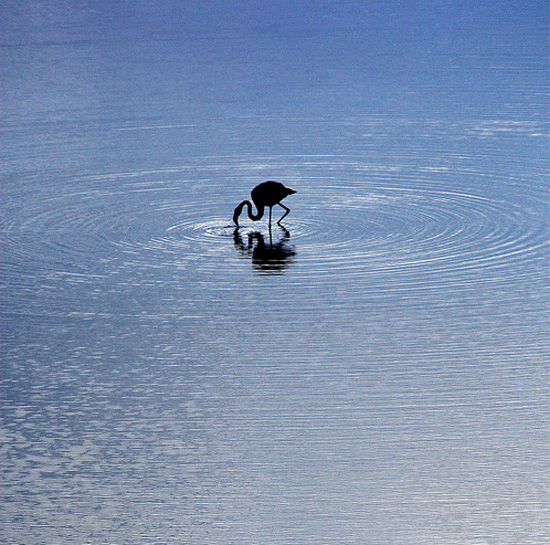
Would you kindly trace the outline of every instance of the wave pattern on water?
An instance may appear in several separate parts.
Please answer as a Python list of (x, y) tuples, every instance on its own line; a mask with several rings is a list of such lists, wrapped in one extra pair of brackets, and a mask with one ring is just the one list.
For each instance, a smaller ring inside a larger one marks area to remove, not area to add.
[[(378, 187), (369, 191), (370, 196), (354, 195), (331, 199), (327, 207), (312, 215), (313, 221), (307, 226), (300, 225), (295, 235), (317, 274), (333, 270), (344, 271), (350, 276), (378, 271), (392, 273), (407, 270), (428, 271), (442, 275), (454, 274), (460, 282), (460, 271), (483, 270), (533, 258), (544, 246), (544, 230), (542, 216), (535, 223), (530, 213), (519, 206), (474, 195), (431, 190)], [(328, 233), (327, 241), (322, 239)]]
[[(276, 226), (273, 230), (273, 245), (286, 238), (292, 244), (293, 270), (303, 281), (323, 283), (368, 280), (388, 287), (436, 287), (441, 284), (479, 282), (520, 275), (527, 264), (545, 256), (547, 227), (542, 198), (526, 194), (522, 201), (471, 192), (434, 189), (446, 185), (437, 179), (443, 175), (442, 170), (424, 168), (417, 178), (399, 168), (391, 170), (362, 165), (330, 163), (330, 158), (323, 157), (316, 162), (309, 158), (301, 179), (297, 180), (298, 194), (287, 201), (292, 213), (285, 219), (288, 237)], [(213, 273), (246, 255), (245, 244), (237, 240), (230, 219), (233, 205), (247, 195), (231, 187), (241, 176), (233, 164), (224, 173), (219, 166), (211, 165), (199, 177), (185, 169), (98, 176), (67, 182), (71, 187), (54, 196), (36, 195), (21, 207), (7, 208), (0, 222), (0, 230), (4, 239), (4, 279), (25, 278), (31, 267), (47, 275), (63, 274), (74, 281), (127, 268), (173, 267), (179, 271), (190, 269)], [(241, 232), (250, 237), (254, 232), (267, 234), (266, 220), (245, 224)], [(335, 171), (323, 179), (318, 171), (326, 172), (328, 166)], [(301, 167), (296, 159), (291, 167), (295, 172)]]

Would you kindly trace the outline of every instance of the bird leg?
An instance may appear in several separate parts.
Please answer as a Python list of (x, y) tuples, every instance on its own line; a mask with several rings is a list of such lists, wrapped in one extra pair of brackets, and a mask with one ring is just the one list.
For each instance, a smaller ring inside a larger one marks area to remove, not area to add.
[(277, 222), (278, 225), (281, 226), (281, 221), (289, 214), (290, 210), (289, 208), (285, 206), (280, 203), (277, 204), (282, 207), (285, 211), (285, 212), (283, 215)]

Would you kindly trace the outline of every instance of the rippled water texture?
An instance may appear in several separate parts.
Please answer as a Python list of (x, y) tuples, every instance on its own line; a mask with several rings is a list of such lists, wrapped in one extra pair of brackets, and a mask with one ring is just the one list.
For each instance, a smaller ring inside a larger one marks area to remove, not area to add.
[[(526, 545), (547, 543), (548, 381), (548, 241), (547, 56), (539, 54), (548, 32), (538, 23), (545, 8), (475, 4), (477, 19), (442, 6), (370, 8), (344, 1), (258, 15), (259, 7), (217, 8), (207, 2), (191, 9), (174, 4), (57, 9), (47, 3), (13, 4), (1, 47), (6, 96), (3, 105), (0, 295), (1, 301), (0, 541), (9, 545), (106, 544), (394, 544)], [(281, 226), (263, 220), (232, 225), (233, 209), (255, 185), (272, 178), (298, 191), (283, 201), (291, 210)]]

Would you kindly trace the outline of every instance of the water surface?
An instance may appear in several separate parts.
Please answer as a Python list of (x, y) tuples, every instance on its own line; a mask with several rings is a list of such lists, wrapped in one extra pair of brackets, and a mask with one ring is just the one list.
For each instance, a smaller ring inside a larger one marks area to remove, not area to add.
[[(3, 482), (0, 536), (8, 544), (158, 543), (265, 544), (539, 544), (547, 541), (548, 386), (547, 38), (543, 6), (476, 4), (475, 13), (427, 4), (415, 11), (397, 1), (375, 9), (349, 2), (315, 4), (299, 12), (242, 3), (229, 9), (205, 3), (188, 10), (171, 4), (60, 9), (48, 2), (9, 6), (1, 67), (7, 95), (2, 104), (2, 263), (1, 471)], [(245, 220), (237, 231), (231, 223), (232, 210), (258, 182), (276, 179), (298, 191), (284, 201), (292, 210), (283, 227)]]

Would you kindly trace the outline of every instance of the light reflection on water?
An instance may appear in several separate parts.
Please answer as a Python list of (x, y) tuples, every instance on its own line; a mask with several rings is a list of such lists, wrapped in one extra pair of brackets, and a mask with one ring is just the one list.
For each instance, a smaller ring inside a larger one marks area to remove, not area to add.
[[(205, 67), (194, 66), (184, 41), (154, 41), (137, 63), (133, 57), (140, 43), (109, 43), (121, 56), (110, 53), (97, 65), (95, 40), (59, 46), (59, 41), (7, 48), (27, 69), (42, 65), (57, 73), (49, 54), (74, 68), (62, 74), (88, 82), (56, 111), (50, 99), (65, 94), (68, 83), (52, 78), (41, 100), (25, 85), (33, 108), (8, 107), (4, 199), (0, 214), (2, 307), (1, 442), (0, 470), (4, 482), (0, 534), (4, 543), (190, 543), (343, 544), (352, 543), (541, 543), (546, 540), (544, 471), (547, 454), (547, 232), (545, 124), (522, 99), (525, 83), (507, 88), (508, 106), (497, 110), (503, 87), (498, 79), (488, 81), (492, 57), (478, 59), (475, 74), (491, 116), (469, 109), (470, 118), (448, 116), (459, 77), (416, 83), (411, 96), (430, 89), (444, 99), (423, 112), (364, 114), (356, 107), (360, 92), (346, 85), (356, 72), (343, 70), (307, 95), (307, 85), (284, 79), (266, 91), (227, 88), (216, 113), (209, 116), (214, 85), (179, 94), (173, 59), (183, 59), (190, 83), (220, 82), (231, 67), (230, 38), (194, 45)], [(231, 223), (232, 209), (255, 184), (273, 178), (295, 188), (283, 227), (245, 220), (237, 231)], [(238, 40), (238, 52), (253, 56), (265, 73), (287, 57), (288, 44), (264, 54)], [(296, 91), (306, 113), (278, 116), (261, 101), (276, 104)], [(331, 102), (329, 91), (350, 98), (349, 110)], [(292, 37), (306, 57), (315, 49), (310, 40)], [(304, 75), (298, 58), (290, 62), (295, 77)], [(191, 111), (184, 115), (173, 106), (180, 101)], [(339, 63), (326, 58), (327, 74)], [(499, 59), (498, 76), (510, 74)], [(159, 79), (145, 77), (153, 64)]]
[[(184, 171), (63, 180), (70, 188), (46, 199), (42, 188), (2, 221), (9, 258), (4, 274), (11, 282), (5, 321), (7, 365), (4, 376), (4, 474), (9, 484), (4, 511), (13, 540), (23, 534), (29, 542), (109, 539), (115, 542), (145, 542), (161, 534), (165, 540), (272, 542), (338, 542), (344, 536), (372, 535), (381, 544), (392, 532), (408, 543), (426, 536), (477, 536), (479, 526), (485, 535), (527, 536), (523, 529), (536, 527), (544, 509), (538, 477), (544, 423), (543, 339), (545, 328), (535, 281), (545, 249), (545, 219), (540, 197), (524, 195), (521, 207), (510, 195), (486, 196), (435, 188), (442, 173), (435, 168), (409, 187), (410, 168), (354, 179), (362, 165), (331, 165), (333, 181), (339, 170), (346, 183), (318, 182), (328, 166), (309, 159), (284, 229), (246, 221), (238, 231), (230, 223), (232, 207), (216, 198), (236, 169), (215, 186), (187, 176)], [(532, 310), (523, 303), (528, 289), (535, 303)], [(501, 515), (493, 522), (484, 513), (497, 509)]]

